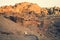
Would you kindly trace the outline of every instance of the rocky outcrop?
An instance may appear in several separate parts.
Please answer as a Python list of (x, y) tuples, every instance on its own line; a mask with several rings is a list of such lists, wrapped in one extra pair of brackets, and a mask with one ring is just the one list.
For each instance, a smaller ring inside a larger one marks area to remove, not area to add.
[(40, 14), (41, 16), (41, 12), (44, 12), (44, 14), (47, 14), (47, 10), (40, 7), (36, 4), (25, 2), (21, 3), (19, 3), (13, 6), (6, 6), (0, 7), (0, 14), (1, 12), (6, 13), (11, 13), (9, 14), (14, 13), (15, 13), (19, 15), (19, 14), (28, 13), (31, 11), (32, 11), (39, 15)]
[(60, 25), (59, 19), (60, 21), (60, 15), (48, 15), (48, 12), (46, 8), (42, 8), (40, 7), (36, 4), (25, 2), (21, 3), (19, 3), (13, 6), (6, 6), (0, 7), (0, 40), (7, 40), (5, 39), (10, 40), (56, 40), (60, 39), (59, 36), (60, 38), (59, 34), (60, 35), (57, 31), (59, 31), (60, 29), (58, 29), (58, 26), (60, 28), (59, 25), (60, 27), (59, 23)]
[[(19, 3), (13, 6), (3, 6), (3, 7), (0, 7), (0, 14), (3, 14), (6, 17), (10, 18), (12, 21), (15, 21), (15, 22), (20, 22), (21, 25), (21, 22), (23, 23), (23, 25), (27, 26), (26, 25), (34, 24), (34, 25), (39, 24), (39, 21), (38, 20), (40, 16), (46, 16), (48, 12), (47, 11), (45, 8), (41, 8), (41, 7), (39, 7), (37, 4), (29, 3), (28, 2)], [(23, 20), (21, 21), (21, 20)], [(29, 22), (29, 23), (28, 23)]]

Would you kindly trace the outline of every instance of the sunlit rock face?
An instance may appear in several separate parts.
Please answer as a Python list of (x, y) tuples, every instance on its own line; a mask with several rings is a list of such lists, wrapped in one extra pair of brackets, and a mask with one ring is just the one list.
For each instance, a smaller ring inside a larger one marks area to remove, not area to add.
[(0, 7), (0, 40), (59, 40), (60, 38), (59, 39), (60, 35), (60, 30), (59, 32), (60, 28), (59, 30), (60, 26), (60, 20), (59, 22), (60, 18), (60, 15), (48, 15), (48, 10), (46, 8), (42, 8), (40, 7), (36, 4), (25, 2), (21, 2), (23, 3), (19, 3), (13, 6), (6, 6)]
[(25, 2), (21, 3), (19, 3), (13, 6), (6, 6), (0, 7), (0, 12), (8, 13), (13, 12), (21, 13), (21, 14), (25, 12), (27, 12), (34, 11), (37, 15), (38, 13), (38, 15), (42, 13), (40, 12), (44, 12), (44, 14), (47, 14), (47, 10), (40, 7), (36, 4)]
[[(18, 23), (19, 21), (21, 22), (20, 20), (22, 20), (24, 22), (23, 25), (26, 25), (26, 24), (29, 25), (29, 24), (34, 24), (35, 25), (35, 24), (39, 24), (38, 20), (39, 18), (38, 17), (40, 17), (40, 16), (46, 16), (47, 15), (48, 11), (45, 9), (38, 6), (37, 4), (29, 3), (28, 2), (22, 2), (22, 3), (19, 3), (13, 6), (3, 6), (3, 7), (0, 7), (0, 14), (3, 14), (5, 17), (8, 17), (11, 18), (11, 19), (16, 21), (17, 20)], [(13, 16), (12, 19), (11, 16)], [(14, 19), (15, 18), (15, 19)], [(29, 20), (30, 20), (30, 21)], [(26, 22), (26, 23), (25, 23)], [(29, 23), (28, 22), (29, 22)], [(32, 23), (33, 22), (33, 23)], [(27, 23), (28, 23), (28, 24)]]

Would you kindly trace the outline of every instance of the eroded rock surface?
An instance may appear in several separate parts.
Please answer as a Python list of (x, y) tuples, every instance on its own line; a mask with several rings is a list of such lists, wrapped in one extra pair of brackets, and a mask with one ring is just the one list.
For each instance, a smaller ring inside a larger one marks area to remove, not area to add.
[(20, 3), (13, 6), (6, 6), (0, 7), (0, 40), (59, 40), (60, 38), (60, 20), (59, 22), (60, 18), (60, 15), (47, 15), (48, 13), (46, 9), (44, 8), (39, 7), (37, 4), (36, 4), (25, 2), (21, 3)]

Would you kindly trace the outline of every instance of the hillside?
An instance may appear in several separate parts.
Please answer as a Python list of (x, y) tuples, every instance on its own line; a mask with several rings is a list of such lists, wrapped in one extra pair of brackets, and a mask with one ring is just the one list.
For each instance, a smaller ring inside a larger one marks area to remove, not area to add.
[[(25, 2), (20, 3), (16, 4), (13, 6), (9, 5), (11, 6), (4, 6), (0, 7), (0, 40), (59, 40), (60, 38), (60, 20), (59, 22), (60, 18), (60, 17), (59, 13), (58, 15), (53, 13), (51, 10), (50, 12), (52, 12), (52, 14), (49, 14), (49, 12), (50, 9), (43, 8), (38, 6), (37, 4)], [(54, 8), (54, 10), (55, 10), (55, 9)], [(59, 11), (59, 10), (58, 9), (58, 11)]]

